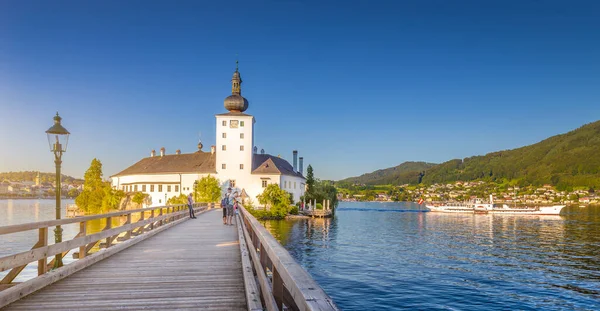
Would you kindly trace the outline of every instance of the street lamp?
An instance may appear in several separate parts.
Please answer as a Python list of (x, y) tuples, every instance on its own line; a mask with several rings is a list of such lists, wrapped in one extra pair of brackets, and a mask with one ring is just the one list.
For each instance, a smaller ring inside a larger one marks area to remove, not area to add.
[[(56, 218), (58, 221), (61, 217), (61, 166), (62, 162), (61, 158), (63, 153), (66, 152), (68, 143), (69, 131), (62, 126), (61, 123), (62, 118), (58, 115), (58, 111), (54, 119), (54, 125), (46, 131), (48, 139), (50, 150), (55, 155), (56, 177)], [(55, 235), (55, 243), (59, 243), (62, 242), (62, 229), (60, 225), (57, 225), (54, 231)], [(63, 265), (62, 260), (62, 253), (58, 253), (55, 258), (55, 268), (59, 268)]]

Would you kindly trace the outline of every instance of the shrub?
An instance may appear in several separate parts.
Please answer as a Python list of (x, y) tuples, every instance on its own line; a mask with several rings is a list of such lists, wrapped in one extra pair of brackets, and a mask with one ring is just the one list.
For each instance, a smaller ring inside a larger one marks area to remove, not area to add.
[(293, 208), (292, 206), (289, 212), (292, 215), (298, 215), (299, 213), (299, 208), (297, 206), (293, 206)]
[(316, 205), (316, 209), (318, 210), (322, 210), (323, 209), (323, 205), (321, 203), (317, 203)]

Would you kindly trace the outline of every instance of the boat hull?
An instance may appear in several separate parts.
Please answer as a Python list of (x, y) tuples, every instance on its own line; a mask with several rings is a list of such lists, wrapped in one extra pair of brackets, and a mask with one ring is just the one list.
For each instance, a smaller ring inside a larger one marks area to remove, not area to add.
[(565, 206), (560, 205), (532, 208), (492, 208), (485, 206), (469, 207), (471, 206), (449, 206), (443, 205), (439, 206), (425, 205), (430, 212), (453, 213), (487, 214), (514, 215), (560, 215), (560, 213)]

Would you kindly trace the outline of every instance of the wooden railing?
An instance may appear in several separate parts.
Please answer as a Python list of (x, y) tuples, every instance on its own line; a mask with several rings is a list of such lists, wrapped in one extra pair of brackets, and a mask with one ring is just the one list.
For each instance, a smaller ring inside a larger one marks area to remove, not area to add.
[[(187, 205), (173, 205), (115, 212), (104, 214), (13, 225), (0, 227), (0, 236), (10, 234), (38, 230), (38, 240), (31, 250), (5, 256), (0, 258), (0, 272), (10, 270), (0, 282), (0, 308), (61, 279), (152, 236), (189, 218), (189, 213)], [(80, 231), (74, 238), (56, 244), (48, 245), (49, 228), (70, 224), (79, 224)], [(20, 283), (13, 282), (29, 263), (37, 262), (37, 277)], [(48, 259), (58, 254), (66, 255), (73, 249), (79, 249), (72, 255), (77, 260), (53, 270), (55, 258), (48, 263)], [(102, 231), (87, 235), (87, 221), (105, 219), (106, 225)], [(113, 227), (113, 218), (125, 217), (123, 224), (117, 227)], [(194, 204), (194, 208), (198, 213), (207, 209), (207, 204)], [(94, 253), (89, 253), (97, 243), (102, 250)], [(132, 215), (139, 216), (139, 220), (132, 223)]]
[[(334, 302), (312, 278), (259, 222), (247, 211), (241, 206), (238, 218), (238, 229), (242, 254), (242, 263), (246, 288), (246, 295), (248, 303), (248, 310), (266, 310), (270, 311), (291, 310), (309, 311), (316, 310), (339, 310)], [(258, 278), (258, 286), (254, 280)]]

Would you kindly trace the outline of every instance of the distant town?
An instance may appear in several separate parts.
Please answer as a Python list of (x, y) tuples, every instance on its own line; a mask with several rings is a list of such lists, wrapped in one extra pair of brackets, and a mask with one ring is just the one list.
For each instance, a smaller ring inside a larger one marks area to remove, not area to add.
[[(6, 199), (7, 198), (54, 198), (56, 193), (56, 182), (52, 182), (45, 180), (38, 173), (34, 181), (26, 180), (17, 180), (3, 179), (0, 183), (0, 198)], [(61, 190), (62, 197), (71, 198), (76, 197), (83, 189), (83, 183), (79, 180), (73, 180), (69, 182), (61, 182)]]
[(481, 181), (474, 181), (470, 182), (460, 182), (443, 184), (423, 185), (412, 185), (406, 184), (399, 186), (371, 186), (356, 184), (346, 188), (339, 188), (338, 199), (344, 201), (409, 201), (418, 202), (421, 198), (426, 202), (461, 202), (478, 198), (487, 199), (491, 193), (496, 203), (523, 205), (554, 204), (581, 205), (600, 205), (600, 196), (593, 188), (581, 189), (569, 191), (558, 191), (551, 185), (544, 185), (540, 187), (529, 186), (525, 187), (513, 186)]

